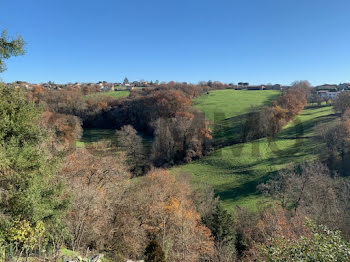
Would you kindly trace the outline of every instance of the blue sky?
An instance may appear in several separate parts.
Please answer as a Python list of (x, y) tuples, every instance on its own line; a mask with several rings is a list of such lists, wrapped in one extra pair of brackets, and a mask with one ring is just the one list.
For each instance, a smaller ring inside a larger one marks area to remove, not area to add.
[(288, 84), (295, 80), (309, 80), (312, 84), (350, 82), (350, 0), (221, 0), (37, 0), (0, 0), (0, 30), (7, 28), (10, 35), (20, 34), (27, 43), (25, 56), (10, 59), (7, 63), (8, 70), (0, 75), (3, 81), (8, 82), (19, 80), (34, 82), (54, 81), (58, 83), (73, 82), (122, 81), (125, 76), (132, 80), (144, 79), (148, 80), (197, 82), (201, 80), (217, 80), (225, 82), (275, 83)]

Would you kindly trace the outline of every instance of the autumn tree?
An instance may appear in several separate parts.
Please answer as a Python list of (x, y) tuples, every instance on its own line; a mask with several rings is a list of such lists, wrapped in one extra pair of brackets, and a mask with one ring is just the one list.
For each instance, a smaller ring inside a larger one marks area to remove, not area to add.
[(346, 176), (349, 175), (350, 169), (350, 119), (348, 116), (349, 109), (343, 113), (343, 117), (341, 118), (339, 123), (323, 131), (322, 142), (326, 142), (326, 155), (327, 163), (330, 169), (338, 171), (342, 175)]
[(307, 102), (311, 101), (312, 99), (312, 90), (311, 83), (309, 81), (305, 80), (298, 80), (300, 81), (296, 81), (292, 82), (291, 87), (291, 88), (296, 89), (298, 89), (303, 90), (303, 91), (305, 94)]
[(344, 91), (339, 94), (338, 95), (334, 102), (333, 106), (336, 111), (341, 113), (342, 114), (348, 109), (350, 108), (350, 92), (346, 91)]
[[(153, 163), (157, 166), (170, 165), (180, 162), (186, 162), (204, 155), (209, 151), (211, 137), (208, 123), (201, 114), (192, 108), (190, 99), (185, 96), (182, 92), (171, 90), (143, 90), (142, 92), (132, 95), (126, 99), (121, 101), (109, 111), (108, 118), (115, 122), (118, 129), (125, 125), (131, 125), (138, 131), (154, 137), (152, 156)], [(171, 145), (174, 138), (177, 144)]]
[(249, 141), (265, 137), (272, 137), (282, 130), (282, 128), (298, 114), (302, 111), (307, 103), (307, 93), (309, 89), (307, 89), (308, 83), (298, 82), (282, 94), (279, 97), (271, 106), (263, 108), (251, 108), (250, 112), (247, 114), (245, 122), (242, 129), (242, 141)]
[(265, 137), (272, 137), (281, 131), (283, 127), (287, 122), (286, 118), (287, 110), (282, 108), (276, 104), (272, 106), (261, 109), (252, 107), (247, 116), (242, 130), (243, 131), (242, 138), (243, 141), (249, 141), (260, 138)]
[(305, 89), (298, 87), (291, 87), (281, 95), (278, 99), (276, 104), (282, 108), (287, 110), (286, 115), (286, 121), (288, 122), (293, 119), (293, 117), (300, 113), (304, 108), (304, 107), (307, 103), (307, 98)]
[(124, 192), (129, 180), (130, 175), (124, 163), (125, 159), (122, 154), (115, 156), (112, 155), (108, 156), (103, 155), (99, 156), (90, 154), (88, 150), (84, 149), (79, 149), (73, 154), (68, 155), (65, 160), (65, 164), (60, 172), (61, 176), (68, 182), (66, 192), (73, 196), (72, 206), (65, 219), (70, 230), (71, 240), (69, 244), (72, 249), (76, 250), (80, 250), (89, 246), (98, 249), (103, 248), (106, 244), (106, 237), (110, 232), (110, 227), (113, 215), (113, 206), (116, 201), (119, 201)]
[(108, 118), (115, 123), (117, 129), (119, 129), (125, 125), (132, 125), (137, 130), (152, 136), (154, 131), (153, 122), (160, 118), (171, 118), (188, 111), (191, 105), (191, 101), (179, 91), (171, 90), (142, 90), (142, 91), (133, 93), (128, 98), (118, 101), (115, 106), (113, 106), (108, 114)]
[(148, 165), (146, 157), (147, 152), (143, 143), (142, 137), (138, 135), (136, 130), (130, 125), (122, 126), (121, 130), (116, 130), (116, 136), (117, 146), (121, 147), (122, 151), (126, 152), (127, 159), (127, 163), (130, 167), (130, 171), (136, 176), (144, 174), (148, 169)]
[(286, 210), (278, 206), (259, 203), (259, 205), (256, 212), (251, 212), (244, 208), (236, 206), (235, 217), (236, 224), (235, 228), (236, 232), (236, 243), (235, 243), (238, 259), (244, 261), (259, 261), (260, 256), (259, 251), (259, 246), (263, 245), (267, 245), (271, 243), (271, 238), (279, 236), (287, 240), (294, 240), (307, 233), (303, 225), (305, 222), (305, 216), (298, 214), (293, 216)]
[(163, 119), (158, 119), (155, 123), (155, 137), (152, 150), (152, 157), (156, 166), (162, 166), (166, 164), (171, 164), (182, 162), (189, 162), (194, 159), (199, 158), (209, 153), (211, 136), (207, 121), (205, 120), (203, 115), (199, 113), (193, 113), (195, 114), (190, 114), (173, 118)]
[[(227, 262), (234, 261), (236, 257), (236, 246), (235, 248), (236, 240), (236, 222), (232, 214), (231, 214), (220, 205), (219, 197), (216, 197), (213, 188), (203, 181), (202, 183), (196, 183), (196, 187), (193, 189), (192, 198), (195, 204), (197, 211), (200, 213), (203, 224), (207, 226), (211, 230), (214, 240), (214, 251), (210, 261), (216, 262)], [(188, 174), (176, 173), (174, 174), (180, 178), (184, 177), (188, 179)]]
[[(146, 235), (154, 236), (164, 250), (166, 259), (170, 261), (197, 261), (201, 258), (210, 257), (213, 252), (213, 245), (210, 230), (202, 224), (200, 216), (191, 200), (191, 192), (188, 184), (178, 181), (166, 171), (159, 170), (155, 170), (148, 175), (131, 186), (125, 202), (123, 203), (117, 203), (114, 221), (113, 234), (112, 239), (117, 239), (117, 242), (110, 240), (122, 253), (131, 258), (136, 258), (140, 257), (140, 252), (146, 249), (147, 241), (145, 241)], [(131, 248), (126, 243), (133, 243)], [(122, 225), (127, 226), (124, 229)], [(133, 228), (133, 230), (124, 231)]]
[(279, 172), (278, 176), (259, 186), (260, 190), (278, 200), (282, 207), (291, 211), (293, 215), (300, 214), (310, 217), (318, 223), (327, 225), (332, 228), (342, 229), (344, 234), (349, 235), (348, 227), (350, 220), (346, 217), (349, 211), (348, 198), (349, 200), (348, 184), (341, 179), (335, 176), (331, 176), (330, 172), (326, 166), (318, 162), (306, 162), (299, 165), (293, 166)]
[(75, 116), (56, 113), (54, 112), (46, 111), (42, 113), (42, 116), (39, 124), (51, 133), (51, 140), (47, 142), (51, 144), (48, 146), (51, 153), (56, 156), (63, 156), (67, 154), (71, 153), (75, 150), (76, 140), (80, 138), (82, 134), (81, 122), (79, 118)]
[(276, 235), (269, 244), (260, 246), (259, 255), (261, 260), (274, 262), (281, 261), (304, 261), (308, 262), (317, 261), (325, 262), (340, 261), (350, 261), (350, 243), (344, 240), (339, 231), (333, 231), (323, 225), (318, 225), (309, 219), (306, 224), (307, 229), (310, 231), (310, 234), (304, 235), (297, 239), (292, 241)]

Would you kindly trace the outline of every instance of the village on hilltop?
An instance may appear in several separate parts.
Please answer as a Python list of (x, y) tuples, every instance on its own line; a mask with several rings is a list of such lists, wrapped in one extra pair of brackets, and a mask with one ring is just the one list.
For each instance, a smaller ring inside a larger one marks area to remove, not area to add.
[[(96, 83), (78, 83), (80, 82), (61, 84), (57, 84), (51, 81), (44, 83), (30, 83), (22, 81), (18, 81), (6, 84), (8, 87), (17, 88), (23, 88), (27, 90), (32, 90), (38, 87), (55, 90), (66, 89), (81, 89), (84, 93), (84, 90), (94, 90), (94, 92), (126, 91), (131, 91), (136, 89), (153, 88), (163, 84), (158, 81), (146, 81), (144, 80), (129, 82), (126, 77), (123, 82), (114, 82), (100, 81)], [(223, 84), (219, 82), (203, 81), (198, 84), (201, 85), (207, 85), (219, 89), (252, 90), (250, 91), (259, 90), (284, 90), (289, 88), (291, 86), (285, 86), (278, 84), (273, 84), (251, 85), (247, 82), (238, 82), (237, 85), (231, 83), (229, 84)], [(317, 94), (319, 98), (326, 100), (330, 99), (332, 100), (336, 98), (340, 92), (346, 91), (350, 91), (350, 83), (341, 83), (339, 84), (325, 84), (311, 87), (313, 88), (313, 93)]]

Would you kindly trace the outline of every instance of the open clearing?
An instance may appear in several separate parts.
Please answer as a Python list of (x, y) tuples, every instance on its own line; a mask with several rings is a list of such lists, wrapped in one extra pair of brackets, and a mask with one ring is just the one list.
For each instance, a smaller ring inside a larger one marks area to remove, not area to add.
[(215, 145), (223, 145), (229, 143), (235, 143), (239, 142), (241, 133), (240, 128), (244, 119), (244, 117), (252, 107), (261, 107), (265, 105), (270, 105), (272, 101), (276, 99), (280, 93), (279, 91), (267, 90), (258, 91), (236, 90), (217, 90), (215, 91), (211, 91), (207, 94), (202, 95), (193, 100), (194, 106), (204, 113), (206, 118), (210, 121), (213, 132), (213, 137)]
[(198, 97), (193, 100), (195, 107), (202, 111), (209, 120), (213, 122), (215, 121), (214, 114), (217, 113), (223, 113), (225, 116), (225, 118), (231, 118), (248, 112), (251, 106), (269, 105), (272, 100), (276, 99), (280, 92), (271, 90), (256, 91), (238, 90), (226, 89), (228, 90), (222, 90), (210, 91), (209, 94), (204, 94)]
[(125, 97), (129, 96), (130, 91), (108, 91), (104, 92), (97, 92), (97, 93), (85, 96), (85, 99), (97, 97), (109, 96), (114, 98), (118, 98)]
[(104, 140), (111, 141), (115, 140), (115, 134), (116, 130), (112, 129), (105, 129), (89, 128), (85, 128), (83, 131), (82, 137), (76, 142), (76, 146), (81, 148), (86, 146), (86, 144), (97, 142)]

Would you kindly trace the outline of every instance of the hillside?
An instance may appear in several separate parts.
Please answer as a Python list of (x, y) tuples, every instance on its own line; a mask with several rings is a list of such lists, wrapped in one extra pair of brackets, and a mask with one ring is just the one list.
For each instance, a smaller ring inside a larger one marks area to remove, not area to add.
[(233, 90), (217, 90), (215, 91), (211, 91), (207, 94), (200, 96), (193, 100), (194, 106), (204, 113), (206, 118), (210, 121), (213, 132), (213, 137), (215, 145), (224, 145), (228, 143), (239, 142), (240, 136), (240, 126), (242, 126), (242, 121), (245, 114), (247, 114), (252, 107), (259, 107), (270, 104), (272, 100), (276, 99), (280, 92), (271, 90), (261, 91)]
[[(205, 182), (212, 186), (220, 197), (226, 209), (233, 210), (236, 205), (244, 206), (250, 209), (254, 209), (258, 201), (264, 198), (256, 192), (256, 186), (267, 179), (271, 175), (284, 166), (290, 163), (300, 162), (307, 158), (317, 158), (318, 154), (322, 148), (322, 144), (317, 143), (313, 138), (315, 134), (315, 126), (320, 123), (334, 120), (332, 107), (325, 106), (323, 107), (309, 107), (303, 110), (302, 114), (289, 124), (284, 129), (276, 138), (269, 142), (266, 138), (247, 143), (236, 144), (219, 149), (215, 151), (209, 156), (188, 164), (173, 169), (173, 171), (179, 171), (189, 173), (193, 176), (194, 182)], [(214, 104), (207, 103), (202, 105), (197, 104), (197, 108), (203, 108), (207, 112), (213, 112)], [(226, 113), (233, 115), (235, 111), (231, 111), (222, 103), (223, 99), (220, 104), (220, 108), (226, 108)], [(249, 109), (249, 105), (241, 105), (241, 108)], [(244, 104), (243, 99), (239, 103)], [(252, 100), (246, 99), (248, 103)]]

